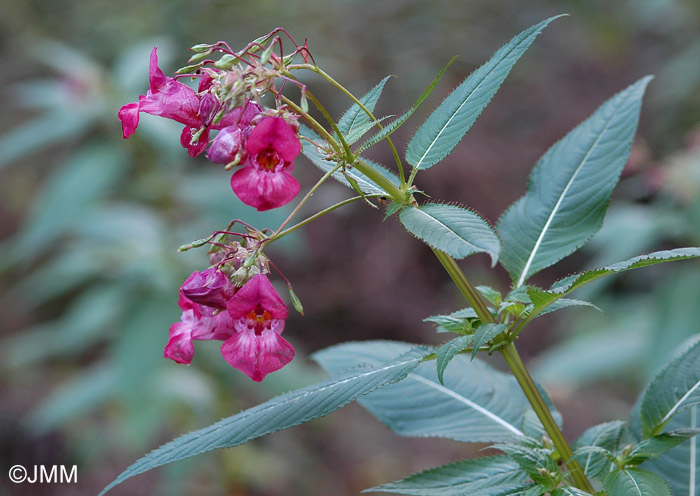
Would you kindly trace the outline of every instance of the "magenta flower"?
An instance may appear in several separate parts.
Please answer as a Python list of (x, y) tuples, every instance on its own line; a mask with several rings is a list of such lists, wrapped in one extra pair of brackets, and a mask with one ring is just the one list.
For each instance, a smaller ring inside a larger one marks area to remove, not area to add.
[(288, 203), (299, 193), (300, 186), (297, 180), (291, 176), (294, 166), (293, 161), (301, 151), (301, 144), (293, 128), (282, 117), (265, 117), (253, 129), (247, 139), (246, 148), (248, 159), (244, 167), (233, 175), (231, 179), (231, 186), (236, 195), (245, 203), (261, 211), (279, 207)]
[(203, 272), (195, 271), (183, 284), (180, 289), (181, 293), (187, 298), (193, 302), (202, 305), (222, 310), (226, 309), (227, 303), (235, 293), (235, 289), (232, 284), (228, 276), (220, 270), (212, 267)]
[(260, 382), (268, 374), (281, 368), (294, 358), (294, 348), (281, 336), (288, 313), (287, 308), (265, 275), (257, 275), (248, 281), (229, 301), (227, 307), (236, 332), (222, 344), (221, 351), (227, 362), (250, 377), (253, 381)]
[[(220, 109), (220, 104), (217, 98), (208, 91), (212, 83), (212, 78), (207, 75), (200, 80), (199, 92), (204, 93), (202, 97), (190, 87), (166, 76), (158, 66), (157, 47), (154, 47), (151, 53), (149, 71), (149, 89), (146, 95), (139, 95), (139, 101), (125, 105), (120, 109), (118, 115), (122, 124), (123, 136), (126, 139), (134, 133), (139, 123), (139, 113), (143, 112), (168, 118), (185, 125), (181, 137), (181, 144), (188, 149), (190, 156), (194, 157), (202, 153), (209, 144), (209, 129), (220, 129), (233, 125), (247, 126), (262, 110), (257, 104), (248, 101), (244, 108), (233, 109), (219, 123), (209, 126)], [(193, 134), (202, 130), (196, 143), (192, 143)]]
[(182, 310), (181, 321), (170, 325), (169, 340), (164, 350), (163, 356), (179, 363), (187, 364), (191, 363), (194, 353), (193, 340), (227, 340), (235, 331), (232, 319), (226, 311), (216, 313), (216, 309), (194, 303), (181, 293), (179, 303)]

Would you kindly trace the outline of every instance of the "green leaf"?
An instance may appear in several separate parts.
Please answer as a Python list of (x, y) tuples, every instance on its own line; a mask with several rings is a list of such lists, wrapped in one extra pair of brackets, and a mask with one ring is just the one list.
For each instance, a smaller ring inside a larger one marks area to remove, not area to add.
[(588, 429), (572, 444), (572, 448), (576, 453), (576, 457), (581, 465), (586, 475), (593, 478), (600, 479), (609, 472), (611, 463), (606, 454), (595, 450), (590, 450), (587, 452), (577, 451), (585, 447), (595, 447), (603, 449), (610, 453), (613, 453), (619, 450), (621, 441), (626, 429), (626, 423), (622, 421), (613, 421), (594, 426)]
[(673, 416), (700, 403), (700, 340), (677, 356), (664, 368), (656, 375), (647, 388), (643, 395), (640, 412), (642, 432), (645, 439), (658, 434)]
[(604, 485), (610, 496), (673, 496), (667, 484), (662, 478), (655, 474), (646, 470), (635, 468), (629, 468), (622, 470), (617, 470), (610, 473), (605, 480)]
[(437, 376), (440, 383), (444, 385), (443, 377), (445, 368), (453, 358), (471, 344), (473, 338), (472, 334), (455, 338), (439, 347), (436, 354)]
[(385, 484), (368, 489), (362, 492), (383, 492), (419, 496), (458, 496), (470, 494), (485, 496), (509, 495), (529, 487), (524, 473), (514, 461), (505, 456), (493, 456), (460, 461), (421, 472), (396, 482)]
[(562, 487), (554, 490), (551, 494), (551, 496), (590, 496), (590, 493), (587, 492), (574, 487)]
[(402, 115), (395, 119), (366, 141), (357, 149), (356, 153), (361, 153), (378, 142), (387, 137), (402, 125), (417, 109), (420, 105), (432, 92), (445, 72), (449, 68), (456, 58), (456, 55), (447, 63), (434, 79), (426, 88), (412, 107)]
[(596, 112), (548, 150), (535, 166), (530, 177), (527, 193), (507, 209), (497, 223), (497, 229), (503, 240), (504, 248), (501, 263), (511, 276), (516, 286), (521, 286), (530, 276), (562, 259), (582, 246), (600, 227), (613, 191), (628, 157), (638, 121), (642, 97), (651, 76), (639, 80), (604, 103)]
[[(675, 496), (697, 496), (697, 492), (700, 486), (700, 440), (697, 436), (692, 439), (677, 446), (665, 453), (661, 457), (652, 459), (644, 463), (644, 467), (662, 476), (669, 484)], [(674, 430), (686, 428), (700, 428), (700, 417), (697, 405), (673, 417), (666, 426)]]
[(446, 253), (457, 259), (464, 258), (475, 253), (484, 252), (489, 254), (492, 260), (492, 266), (497, 262), (500, 249), (500, 240), (489, 224), (477, 214), (464, 208), (453, 205), (430, 203), (419, 207), (410, 206), (402, 209), (399, 215), (400, 221), (409, 232), (430, 246)]
[(629, 455), (625, 457), (625, 462), (634, 465), (638, 465), (650, 459), (658, 457), (680, 444), (694, 437), (700, 432), (700, 428), (686, 428), (663, 433), (644, 440), (634, 446)]
[(327, 415), (356, 399), (378, 388), (405, 378), (409, 371), (416, 367), (430, 351), (424, 347), (404, 347), (402, 355), (371, 367), (360, 367), (316, 384), (278, 396), (262, 404), (220, 421), (206, 428), (182, 436), (160, 447), (137, 461), (121, 474), (100, 493), (100, 495), (127, 479), (156, 467), (215, 449), (236, 446), (267, 434), (288, 428)]
[(481, 293), (484, 298), (495, 306), (498, 307), (503, 300), (502, 294), (497, 290), (488, 286), (480, 285), (475, 288)]
[(437, 332), (451, 332), (461, 334), (472, 333), (472, 326), (468, 319), (476, 319), (477, 317), (476, 312), (471, 308), (465, 308), (448, 315), (437, 315), (425, 318), (423, 322), (432, 322), (438, 325)]
[[(358, 129), (363, 128), (372, 121), (371, 117), (355, 102), (341, 117), (338, 121), (337, 125), (339, 130), (343, 136), (348, 137), (353, 133), (357, 134)], [(369, 112), (373, 111), (386, 83), (391, 76), (387, 76), (361, 98), (360, 101)], [(361, 134), (354, 140), (356, 141), (363, 134)], [(348, 141), (350, 144), (355, 141)]]
[(558, 473), (558, 465), (551, 457), (552, 450), (530, 447), (519, 444), (509, 443), (497, 444), (491, 447), (502, 451), (515, 461), (535, 482), (542, 483), (550, 482), (550, 476), (542, 475), (541, 470), (546, 470), (553, 474)]
[(535, 311), (539, 313), (553, 303), (576, 289), (601, 277), (634, 269), (666, 262), (689, 259), (700, 257), (700, 247), (689, 247), (661, 251), (639, 256), (601, 268), (593, 269), (567, 277), (553, 284), (548, 291), (533, 287), (528, 287), (528, 294), (535, 305)]
[(427, 169), (440, 161), (450, 154), (495, 94), (519, 58), (529, 47), (543, 29), (557, 17), (552, 17), (532, 26), (515, 37), (495, 53), (490, 60), (477, 69), (444, 100), (419, 128), (409, 143), (405, 154), (407, 162), (417, 169)]
[[(472, 362), (464, 355), (457, 355), (452, 359), (451, 366), (444, 370), (444, 386), (438, 379), (435, 364), (427, 362), (420, 365), (403, 381), (374, 392), (359, 401), (363, 406), (398, 434), (404, 436), (441, 437), (466, 442), (497, 442), (509, 440), (524, 435), (519, 428), (529, 404), (513, 376), (497, 371), (479, 359)], [(331, 374), (363, 364), (381, 363), (389, 356), (394, 356), (410, 348), (409, 344), (384, 341), (348, 342), (314, 353), (313, 359)]]
[[(346, 168), (346, 174), (352, 178), (357, 184), (362, 192), (368, 195), (381, 195), (385, 194), (384, 190), (377, 185), (363, 174), (357, 170), (352, 168)], [(304, 145), (302, 152), (312, 163), (324, 172), (328, 172), (337, 166), (337, 162), (332, 161), (327, 159), (322, 152), (312, 145)], [(367, 163), (377, 170), (394, 184), (398, 187), (400, 184), (398, 177), (390, 171), (382, 166), (363, 157), (363, 161)], [(301, 134), (318, 143), (322, 141), (320, 137), (312, 130), (302, 124), (301, 129)], [(340, 170), (331, 175), (337, 181), (352, 189), (354, 189)]]
[(486, 343), (506, 330), (508, 326), (505, 324), (486, 323), (481, 325), (475, 330), (474, 337), (473, 350), (471, 356), (472, 361), (476, 356), (480, 347), (486, 344)]

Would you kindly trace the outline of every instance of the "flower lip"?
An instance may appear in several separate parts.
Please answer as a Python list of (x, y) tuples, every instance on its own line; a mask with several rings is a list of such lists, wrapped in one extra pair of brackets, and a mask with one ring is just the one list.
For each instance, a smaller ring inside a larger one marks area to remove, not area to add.
[(240, 319), (247, 316), (252, 311), (257, 311), (260, 309), (269, 312), (270, 318), (275, 319), (286, 319), (289, 313), (288, 309), (268, 279), (265, 275), (259, 274), (250, 279), (227, 303), (227, 310), (233, 319)]

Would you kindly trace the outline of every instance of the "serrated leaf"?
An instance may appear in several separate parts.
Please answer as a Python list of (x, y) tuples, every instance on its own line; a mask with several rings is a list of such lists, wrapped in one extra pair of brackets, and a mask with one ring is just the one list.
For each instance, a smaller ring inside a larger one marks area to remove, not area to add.
[(488, 286), (480, 285), (475, 287), (485, 299), (497, 307), (500, 305), (503, 300), (502, 294), (497, 290)]
[(127, 479), (156, 467), (215, 449), (236, 446), (261, 436), (291, 427), (328, 414), (378, 388), (405, 378), (409, 371), (416, 367), (430, 351), (424, 347), (405, 347), (401, 351), (406, 352), (397, 358), (398, 353), (384, 363), (377, 363), (373, 366), (357, 368), (316, 384), (278, 396), (262, 404), (220, 421), (208, 427), (182, 436), (164, 445), (138, 460), (106, 487), (100, 495)]
[(548, 291), (529, 286), (527, 291), (532, 301), (537, 302), (535, 308), (537, 314), (553, 303), (576, 289), (601, 277), (643, 267), (666, 262), (689, 259), (700, 257), (700, 247), (688, 247), (669, 250), (665, 250), (635, 257), (622, 262), (609, 265), (605, 267), (590, 270), (564, 278), (554, 283)]
[(437, 376), (440, 383), (444, 385), (443, 379), (444, 371), (447, 366), (452, 359), (470, 345), (473, 339), (473, 335), (467, 335), (465, 336), (460, 336), (449, 341), (438, 348), (436, 355)]
[(477, 318), (476, 312), (471, 308), (465, 308), (448, 315), (437, 315), (428, 317), (424, 319), (424, 322), (432, 322), (438, 325), (437, 332), (452, 332), (462, 334), (472, 332), (472, 325), (466, 320)]
[(529, 47), (543, 29), (557, 17), (552, 17), (526, 29), (497, 51), (490, 60), (476, 70), (447, 97), (419, 128), (408, 144), (405, 155), (407, 162), (417, 169), (427, 169), (440, 161), (450, 154), (495, 94), (519, 58)]
[[(337, 126), (342, 135), (347, 137), (355, 131), (356, 135), (358, 130), (370, 123), (371, 128), (372, 118), (355, 102), (341, 117), (338, 121)], [(369, 112), (373, 111), (386, 83), (391, 76), (387, 76), (362, 97), (359, 100)], [(359, 139), (360, 135), (355, 139)]]
[(606, 474), (610, 469), (610, 461), (605, 453), (594, 450), (584, 451), (583, 447), (595, 447), (603, 449), (609, 453), (614, 453), (620, 448), (620, 444), (626, 429), (626, 423), (622, 421), (613, 421), (594, 426), (588, 429), (572, 444), (572, 448), (575, 452), (577, 458), (587, 476), (599, 479)]
[[(497, 371), (479, 359), (472, 362), (463, 354), (453, 357), (451, 364), (444, 372), (444, 386), (438, 380), (435, 364), (427, 362), (420, 365), (403, 381), (381, 389), (363, 398), (360, 403), (395, 432), (403, 436), (442, 437), (465, 442), (499, 442), (513, 439), (524, 435), (519, 428), (529, 404), (513, 376)], [(366, 341), (342, 344), (315, 353), (312, 358), (331, 374), (363, 364), (381, 363), (388, 356), (395, 356), (413, 345), (384, 341)]]
[(622, 470), (617, 470), (607, 475), (604, 485), (610, 496), (673, 496), (666, 482), (659, 476), (649, 471), (637, 468), (630, 468)]
[(453, 205), (430, 203), (417, 207), (410, 206), (401, 210), (399, 218), (404, 227), (412, 234), (430, 246), (444, 252), (457, 259), (464, 258), (475, 253), (484, 252), (490, 254), (493, 266), (498, 259), (500, 248), (500, 240), (489, 224), (477, 214), (464, 208)]
[(471, 357), (472, 361), (476, 356), (480, 347), (486, 344), (486, 343), (506, 330), (508, 326), (505, 324), (486, 323), (479, 326), (475, 331), (473, 338), (474, 342)]
[[(369, 195), (381, 195), (385, 194), (384, 190), (377, 185), (363, 174), (357, 170), (352, 168), (346, 168), (346, 174), (352, 178), (357, 184), (363, 193)], [(324, 172), (328, 172), (337, 166), (337, 163), (327, 159), (315, 146), (308, 145), (303, 148), (302, 152), (313, 164)], [(400, 182), (398, 177), (390, 171), (382, 166), (365, 158), (362, 159), (378, 171), (399, 188)], [(318, 143), (322, 141), (320, 137), (311, 129), (302, 125), (300, 133)], [(334, 179), (348, 187), (354, 189), (350, 183), (341, 171), (337, 171), (331, 175)]]
[(629, 455), (625, 457), (625, 461), (632, 465), (638, 465), (650, 459), (656, 458), (680, 444), (694, 437), (700, 432), (700, 428), (687, 428), (666, 432), (644, 440), (634, 446)]
[(349, 133), (346, 138), (346, 142), (349, 144), (354, 144), (371, 129), (376, 126), (380, 126), (385, 121), (390, 118), (395, 117), (394, 115), (388, 115), (380, 118), (376, 120), (365, 123), (360, 126), (354, 127)]
[(516, 286), (520, 286), (532, 275), (564, 258), (582, 246), (600, 227), (614, 188), (630, 153), (632, 139), (636, 131), (643, 93), (651, 78), (646, 76), (608, 100), (591, 116), (549, 149), (535, 166), (530, 177), (527, 193), (507, 209), (497, 223), (497, 229), (503, 240), (504, 250), (500, 262), (511, 276)]
[(403, 124), (417, 109), (420, 105), (432, 92), (445, 72), (449, 68), (456, 58), (456, 55), (446, 64), (430, 84), (426, 88), (412, 107), (407, 111), (392, 121), (362, 144), (356, 151), (357, 154), (361, 153), (380, 141), (386, 138)]
[(675, 415), (700, 403), (700, 340), (688, 349), (678, 355), (654, 377), (644, 393), (641, 405), (640, 414), (642, 433), (645, 439), (658, 434), (668, 421)]
[[(697, 492), (700, 486), (700, 440), (697, 436), (690, 440), (675, 447), (658, 458), (652, 459), (644, 463), (644, 468), (652, 471), (662, 476), (669, 484), (675, 496), (697, 496)], [(700, 417), (697, 405), (671, 418), (667, 426), (673, 430), (685, 428), (700, 428)]]
[(418, 496), (458, 496), (465, 495), (492, 496), (511, 495), (515, 491), (525, 490), (530, 484), (525, 482), (526, 476), (517, 464), (506, 456), (493, 456), (460, 461), (418, 473), (399, 481), (370, 488), (362, 492), (384, 492)]
[(536, 448), (525, 446), (518, 444), (508, 443), (506, 444), (496, 444), (491, 447), (502, 451), (515, 461), (534, 481), (540, 483), (549, 481), (549, 477), (541, 475), (540, 470), (546, 470), (555, 474), (558, 470), (558, 465), (551, 457), (551, 450)]

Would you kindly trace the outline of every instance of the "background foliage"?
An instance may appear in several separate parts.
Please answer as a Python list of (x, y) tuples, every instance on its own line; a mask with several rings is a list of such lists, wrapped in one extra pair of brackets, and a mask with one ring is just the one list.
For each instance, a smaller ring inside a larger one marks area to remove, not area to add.
[[(417, 183), (440, 199), (471, 205), (492, 222), (523, 192), (530, 169), (544, 151), (611, 95), (646, 74), (656, 74), (643, 108), (639, 134), (602, 230), (580, 255), (563, 262), (570, 272), (657, 249), (700, 244), (700, 65), (700, 7), (693, 1), (555, 2), (541, 0), (527, 3), (447, 0), (442, 2), (337, 0), (330, 2), (240, 1), (64, 2), (0, 0), (1, 91), (0, 140), (0, 362), (0, 488), (11, 490), (5, 474), (13, 464), (78, 464), (79, 485), (59, 488), (61, 494), (94, 494), (146, 449), (287, 390), (319, 379), (322, 373), (303, 356), (326, 346), (350, 339), (390, 339), (439, 343), (426, 317), (462, 306), (427, 249), (404, 234), (401, 226), (358, 204), (316, 223), (272, 253), (303, 300), (307, 316), (290, 318), (286, 336), (301, 353), (293, 365), (256, 386), (215, 358), (217, 345), (201, 343), (192, 366), (183, 368), (160, 358), (170, 323), (179, 318), (175, 289), (204, 259), (203, 253), (176, 254), (175, 248), (237, 217), (275, 224), (243, 206), (228, 189), (228, 174), (202, 160), (191, 160), (178, 144), (178, 125), (144, 115), (139, 134), (123, 142), (115, 110), (146, 90), (148, 54), (156, 43), (166, 73), (185, 63), (188, 46), (223, 39), (236, 47), (282, 24), (300, 41), (306, 36), (317, 61), (359, 95), (390, 73), (378, 114), (400, 113), (454, 54), (460, 54), (430, 99), (396, 135), (395, 143), (408, 143), (411, 132), (451, 89), (522, 28), (563, 11), (572, 14), (547, 29), (514, 69), (492, 104), (445, 164)], [(640, 387), (679, 342), (699, 330), (700, 282), (682, 262), (592, 284), (576, 296), (596, 303), (606, 314), (588, 308), (564, 311), (538, 320), (520, 345), (564, 416), (566, 436), (572, 439), (598, 421), (624, 418)], [(450, 440), (399, 440), (360, 409), (352, 406), (322, 420), (250, 444), (177, 464), (123, 484), (114, 494), (357, 494), (361, 489), (469, 455), (471, 449)], [(481, 255), (464, 263), (474, 281), (505, 289), (509, 277), (488, 275), (489, 257)], [(307, 80), (338, 116), (349, 104), (324, 98), (327, 87)], [(319, 204), (342, 198), (342, 186), (328, 185), (317, 196)], [(299, 160), (295, 174), (308, 184), (319, 173)], [(561, 274), (561, 267), (538, 274), (533, 280), (545, 284)], [(23, 494), (51, 494), (58, 488), (23, 485)], [(391, 163), (387, 149), (371, 155), (376, 161)]]

